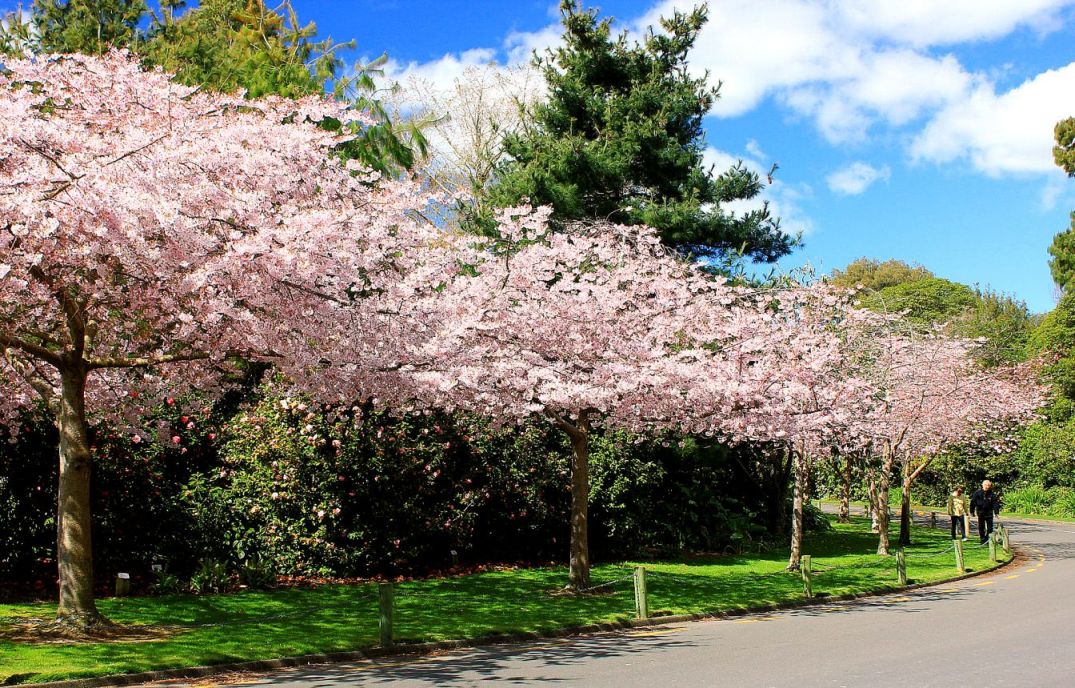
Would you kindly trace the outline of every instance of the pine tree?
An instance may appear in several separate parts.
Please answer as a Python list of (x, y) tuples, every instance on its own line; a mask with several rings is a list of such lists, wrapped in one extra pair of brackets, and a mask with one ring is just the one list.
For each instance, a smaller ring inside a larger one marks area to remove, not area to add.
[(740, 165), (716, 176), (702, 164), (705, 140), (701, 122), (718, 96), (718, 89), (708, 86), (708, 75), (692, 76), (687, 59), (708, 16), (705, 6), (661, 20), (661, 31), (649, 30), (641, 43), (629, 40), (626, 33), (613, 38), (610, 18), (599, 19), (596, 11), (582, 9), (575, 0), (563, 0), (560, 6), (564, 31), (564, 45), (534, 59), (547, 80), (549, 99), (533, 110), (530, 127), (504, 141), (509, 161), (502, 166), (487, 203), (493, 207), (516, 204), (523, 200), (554, 206), (556, 221), (609, 219), (626, 224), (647, 224), (657, 229), (665, 243), (703, 257), (719, 257), (738, 252), (760, 261), (773, 261), (788, 253), (798, 241), (784, 232), (767, 207), (735, 217), (721, 207), (733, 201), (754, 198), (762, 191), (762, 178)]
[(148, 15), (144, 0), (35, 0), (29, 13), (16, 12), (5, 18), (6, 27), (0, 28), (0, 51), (6, 54), (31, 52), (103, 54), (112, 48), (129, 48), (137, 44), (140, 38), (139, 23)]

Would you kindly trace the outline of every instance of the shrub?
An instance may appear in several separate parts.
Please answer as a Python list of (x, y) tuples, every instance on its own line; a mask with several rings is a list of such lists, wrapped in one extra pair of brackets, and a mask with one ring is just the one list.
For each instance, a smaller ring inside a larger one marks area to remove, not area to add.
[(1010, 511), (1033, 514), (1044, 514), (1049, 512), (1053, 496), (1049, 490), (1037, 485), (1030, 486), (1007, 491), (1004, 495), (1003, 504), (1005, 510)]
[(220, 593), (229, 590), (232, 586), (226, 563), (222, 561), (213, 559), (202, 559), (191, 578), (189, 587), (191, 592), (198, 594)]
[(239, 583), (249, 588), (263, 590), (273, 587), (277, 580), (275, 568), (272, 562), (260, 557), (256, 557), (244, 561), (238, 572)]

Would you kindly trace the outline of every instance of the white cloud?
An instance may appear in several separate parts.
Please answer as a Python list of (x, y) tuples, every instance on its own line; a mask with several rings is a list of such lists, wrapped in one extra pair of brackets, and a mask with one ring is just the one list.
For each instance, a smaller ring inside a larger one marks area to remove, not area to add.
[(395, 81), (402, 81), (413, 78), (431, 82), (447, 89), (461, 76), (467, 68), (485, 65), (495, 61), (497, 53), (494, 49), (484, 48), (476, 48), (457, 54), (447, 54), (436, 60), (423, 63), (411, 62), (403, 64), (390, 60), (385, 67), (386, 76)]
[[(983, 72), (969, 70), (950, 50), (958, 44), (998, 39), (1022, 28), (1044, 33), (1058, 30), (1075, 7), (1075, 0), (722, 0), (710, 0), (709, 18), (691, 54), (691, 70), (724, 82), (712, 115), (725, 118), (742, 116), (769, 98), (811, 123), (831, 144), (861, 143), (877, 132), (898, 134), (894, 139), (909, 142), (912, 159), (948, 162), (965, 156), (978, 169), (994, 175), (1043, 170), (1051, 164), (1042, 152), (1050, 141), (1052, 121), (1075, 112), (1075, 89), (1065, 68), (1048, 72), (1007, 93), (996, 90), (1007, 66), (990, 64)], [(560, 40), (560, 25), (556, 22), (532, 32), (513, 32), (496, 48), (481, 48), (422, 64), (392, 65), (395, 75), (418, 74), (440, 84), (450, 84), (467, 66), (497, 58), (507, 64), (523, 62)], [(689, 0), (659, 0), (639, 18), (619, 18), (618, 27), (626, 27), (636, 36), (675, 9), (688, 10), (695, 4)]]
[(830, 189), (836, 193), (843, 195), (858, 195), (864, 192), (877, 181), (888, 181), (891, 176), (890, 168), (886, 165), (876, 168), (864, 162), (858, 161), (827, 176), (826, 181)]
[[(721, 207), (734, 215), (739, 215), (762, 208), (766, 203), (774, 216), (780, 218), (783, 230), (792, 234), (801, 233), (809, 236), (815, 229), (815, 224), (802, 208), (801, 202), (813, 195), (813, 189), (807, 184), (788, 185), (777, 177), (764, 186), (761, 193), (753, 199), (733, 202)], [(756, 141), (752, 141), (747, 144), (746, 154), (738, 156), (710, 146), (703, 151), (703, 164), (707, 169), (712, 167), (715, 174), (719, 174), (740, 163), (745, 167), (765, 179), (769, 172), (771, 164), (767, 160)]]
[(1057, 11), (1071, 4), (1070, 0), (902, 0), (895, 2), (888, 0), (843, 0), (836, 7), (844, 23), (861, 35), (922, 47), (1001, 37), (1024, 25), (1043, 32), (1059, 29)]
[(1010, 173), (1051, 173), (1054, 168), (1051, 151), (1055, 122), (1075, 113), (1075, 61), (1065, 67), (1044, 72), (1006, 92), (998, 93), (993, 83), (981, 82), (965, 99), (951, 103), (941, 110), (915, 139), (911, 148), (912, 159), (944, 163), (965, 159), (978, 171), (994, 176)]

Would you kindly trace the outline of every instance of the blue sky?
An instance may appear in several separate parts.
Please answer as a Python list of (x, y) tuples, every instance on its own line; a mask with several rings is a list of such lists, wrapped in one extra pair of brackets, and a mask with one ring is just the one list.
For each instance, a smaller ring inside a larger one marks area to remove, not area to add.
[[(1055, 300), (1045, 253), (1053, 234), (1066, 228), (1075, 202), (1075, 183), (1053, 167), (1050, 155), (1051, 125), (1062, 116), (1075, 115), (1075, 0), (834, 0), (711, 0), (711, 22), (700, 39), (692, 62), (724, 82), (722, 99), (706, 122), (712, 161), (722, 165), (740, 157), (760, 170), (779, 162), (778, 182), (766, 193), (789, 229), (805, 231), (805, 247), (781, 263), (786, 268), (809, 262), (824, 272), (860, 256), (902, 259), (923, 264), (942, 276), (1015, 294), (1036, 311), (1050, 310)], [(556, 39), (555, 3), (531, 0), (509, 1), (295, 0), (301, 18), (316, 21), (323, 35), (358, 39), (359, 54), (370, 57), (387, 51), (396, 75), (421, 74), (436, 80), (449, 79), (469, 63), (510, 63)], [(665, 0), (607, 0), (595, 4), (625, 29), (638, 30), (676, 6), (687, 10), (692, 4)]]
[[(1075, 0), (709, 0), (711, 19), (692, 56), (692, 65), (723, 81), (722, 97), (707, 120), (708, 158), (722, 168), (739, 158), (762, 172), (779, 162), (777, 181), (765, 194), (790, 231), (803, 230), (806, 245), (780, 264), (786, 269), (807, 263), (826, 272), (858, 257), (899, 258), (924, 265), (941, 276), (1014, 294), (1039, 313), (1055, 304), (1046, 251), (1053, 234), (1069, 226), (1069, 213), (1075, 206), (1075, 184), (1053, 166), (1050, 153), (1053, 123), (1075, 113)], [(447, 86), (468, 64), (512, 64), (555, 41), (560, 29), (553, 0), (293, 0), (301, 20), (317, 22), (321, 35), (358, 41), (357, 59), (389, 53), (391, 75), (401, 79), (416, 75)], [(674, 0), (607, 0), (593, 3), (625, 29), (638, 31), (675, 7), (688, 10), (693, 3)]]

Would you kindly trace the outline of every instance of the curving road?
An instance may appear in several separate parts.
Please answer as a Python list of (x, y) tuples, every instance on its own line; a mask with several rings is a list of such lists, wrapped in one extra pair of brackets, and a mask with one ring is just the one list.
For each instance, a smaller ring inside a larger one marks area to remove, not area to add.
[(466, 687), (495, 685), (528, 686), (646, 687), (693, 686), (832, 688), (1042, 686), (1075, 687), (1075, 525), (1008, 522), (1013, 541), (1026, 557), (993, 575), (862, 602), (839, 603), (735, 619), (705, 621), (509, 646), (493, 646), (457, 651), (434, 657), (389, 659), (294, 670), (243, 681), (243, 685), (284, 686)]

